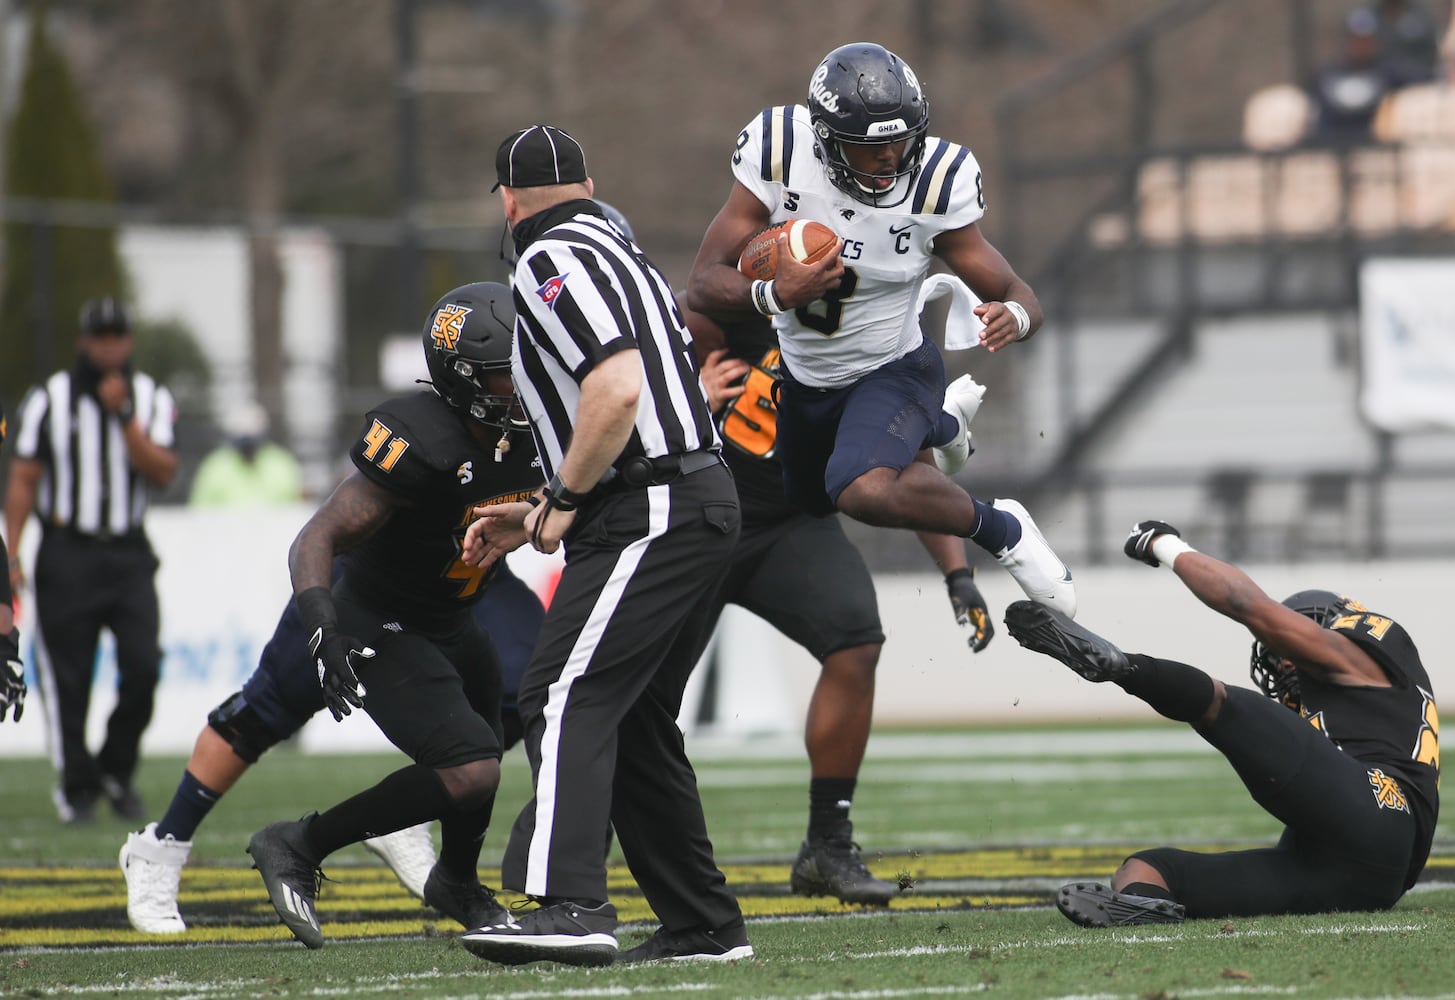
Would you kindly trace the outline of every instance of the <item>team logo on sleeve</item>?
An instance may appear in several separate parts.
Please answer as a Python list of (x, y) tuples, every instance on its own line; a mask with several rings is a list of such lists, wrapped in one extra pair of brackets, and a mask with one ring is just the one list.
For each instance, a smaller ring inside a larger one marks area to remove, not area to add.
[(461, 336), (465, 319), (473, 308), (451, 303), (443, 306), (435, 313), (431, 329), (431, 340), (435, 348), (445, 350), (454, 350)]
[(1410, 812), (1404, 793), (1395, 780), (1389, 777), (1379, 768), (1370, 768), (1367, 773), (1369, 782), (1379, 808)]
[(563, 289), (567, 274), (562, 274), (551, 278), (537, 288), (536, 293), (543, 303), (553, 309), (557, 299)]

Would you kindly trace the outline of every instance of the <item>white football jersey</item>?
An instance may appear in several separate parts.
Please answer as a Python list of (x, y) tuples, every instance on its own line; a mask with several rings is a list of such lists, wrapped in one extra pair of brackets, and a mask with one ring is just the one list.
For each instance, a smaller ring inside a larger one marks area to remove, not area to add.
[[(784, 360), (796, 381), (821, 389), (847, 386), (871, 371), (908, 354), (923, 342), (915, 302), (930, 266), (932, 241), (940, 233), (976, 223), (984, 212), (980, 166), (967, 148), (936, 137), (926, 137), (920, 172), (897, 183), (912, 186), (909, 195), (895, 207), (875, 207), (856, 200), (834, 186), (817, 155), (807, 106), (795, 105), (766, 108), (740, 133), (732, 159), (734, 176), (768, 208), (773, 223), (800, 218), (822, 222), (843, 238), (844, 279), (836, 293), (773, 319)], [(890, 201), (904, 189), (887, 191)]]

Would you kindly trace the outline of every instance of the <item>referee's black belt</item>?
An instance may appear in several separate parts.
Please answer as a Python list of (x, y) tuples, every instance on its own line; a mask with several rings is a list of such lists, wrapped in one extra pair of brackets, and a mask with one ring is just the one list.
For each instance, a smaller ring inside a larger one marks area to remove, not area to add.
[(607, 488), (642, 488), (667, 484), (686, 476), (722, 463), (721, 453), (716, 450), (699, 450), (690, 452), (673, 454), (651, 458), (644, 456), (636, 456), (626, 460), (616, 469), (617, 475), (608, 480)]

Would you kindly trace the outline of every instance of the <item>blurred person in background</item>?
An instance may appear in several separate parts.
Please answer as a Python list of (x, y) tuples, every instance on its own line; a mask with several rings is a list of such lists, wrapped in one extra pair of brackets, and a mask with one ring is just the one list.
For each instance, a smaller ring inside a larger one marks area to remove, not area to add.
[(1426, 0), (1377, 0), (1365, 8), (1373, 15), (1379, 46), (1379, 59), (1392, 86), (1399, 87), (1432, 81), (1440, 75), (1440, 36), (1436, 18)]
[[(928, 134), (930, 105), (916, 73), (896, 55), (878, 44), (857, 42), (831, 50), (811, 75), (806, 104), (766, 108), (739, 133), (731, 157), (732, 187), (704, 237), (688, 281), (688, 307), (720, 320), (757, 313), (772, 319), (782, 357), (777, 430), (787, 498), (816, 517), (840, 511), (862, 523), (967, 537), (1005, 568), (1027, 596), (1075, 616), (1076, 596), (1070, 571), (1050, 547), (1024, 506), (1014, 499), (979, 500), (951, 480), (970, 455), (968, 423), (984, 392), (968, 375), (947, 386), (940, 348), (921, 334), (917, 301), (936, 258), (978, 297), (979, 345), (996, 352), (1035, 334), (1043, 319), (1036, 294), (986, 239), (978, 224), (986, 208), (980, 167), (968, 148)], [(738, 270), (740, 257), (751, 237), (770, 225), (800, 218), (819, 222), (842, 236), (839, 251), (810, 266), (780, 251), (776, 278), (752, 281)]]
[[(27, 394), (19, 410), (6, 501), (6, 544), (17, 555), (26, 522), (34, 512), (42, 532), (34, 563), (33, 594), (35, 664), (59, 781), (53, 797), (61, 820), (67, 824), (93, 821), (98, 800), (104, 797), (121, 818), (141, 819), (146, 809), (132, 786), (142, 735), (151, 720), (162, 655), (159, 643), (159, 605), (155, 582), (158, 560), (143, 528), (151, 490), (168, 487), (179, 468), (175, 442), (176, 407), (171, 393), (150, 376), (131, 367), (133, 341), (128, 313), (114, 297), (99, 297), (86, 302), (80, 313), (79, 356), (71, 369), (57, 372)], [(102, 627), (114, 635), (119, 693), (100, 752), (93, 756), (86, 746), (86, 724)], [(11, 559), (10, 583), (17, 593), (25, 581), (19, 562)]]
[[(481, 508), (531, 497), (542, 486), (540, 468), (519, 410), (509, 371), (514, 312), (508, 287), (497, 283), (478, 283), (455, 289), (434, 304), (422, 334), (432, 389), (387, 401), (370, 410), (350, 454), (356, 468), (303, 526), (288, 554), (295, 601), (325, 705), (337, 721), (358, 707), (414, 762), (323, 812), (269, 825), (252, 836), (248, 848), (276, 911), (295, 937), (311, 949), (324, 945), (315, 907), (321, 862), (342, 847), (439, 819), (442, 825), (440, 855), (422, 886), (424, 902), (469, 928), (506, 917), (504, 909), (478, 880), (477, 864), (499, 781), (501, 670), (494, 644), (470, 612), (491, 582), (495, 570), (467, 565), (460, 556), (464, 531)], [(245, 760), (261, 718), (245, 700), (222, 706), (211, 723)], [(334, 583), (334, 562), (343, 555), (342, 575)]]
[(1137, 852), (1121, 864), (1108, 885), (1092, 882), (1070, 883), (1059, 892), (1058, 907), (1071, 921), (1090, 927), (1173, 922), (1197, 918), (1388, 909), (1414, 884), (1427, 862), (1439, 810), (1439, 722), (1432, 684), (1410, 635), (1391, 618), (1328, 590), (1305, 590), (1276, 602), (1238, 568), (1193, 549), (1165, 522), (1150, 520), (1135, 524), (1123, 547), (1129, 558), (1168, 569), (1207, 607), (1245, 626), (1254, 638), (1249, 671), (1258, 691), (1225, 684), (1189, 664), (1130, 653), (1052, 610), (1030, 602), (1015, 602), (1006, 609), (1007, 629), (1026, 648), (1051, 656), (1091, 682), (1112, 682), (1171, 720), (1187, 723), (1229, 761), (1256, 803), (1285, 826), (1276, 847), (1203, 854), (1169, 847)]
[[(822, 666), (805, 722), (805, 743), (810, 764), (808, 830), (789, 877), (794, 893), (834, 897), (845, 903), (884, 905), (899, 894), (899, 885), (875, 878), (864, 863), (849, 814), (871, 729), (876, 672), (884, 641), (873, 580), (857, 548), (845, 535), (837, 517), (815, 518), (794, 507), (784, 495), (782, 467), (776, 452), (776, 406), (771, 395), (779, 373), (777, 339), (767, 318), (753, 315), (720, 324), (697, 312), (683, 311), (702, 365), (702, 380), (724, 441), (724, 457), (735, 478), (744, 524), (716, 600), (716, 615), (730, 602), (750, 610), (808, 651)], [(967, 562), (962, 538), (920, 532), (920, 539), (943, 573), (956, 621), (971, 628), (969, 646), (978, 653), (993, 637), (993, 624)]]
[[(15, 625), (14, 610), (14, 597), (11, 584), (11, 574), (9, 570), (0, 581), (0, 722), (4, 721), (7, 714), (11, 714), (15, 722), (19, 722), (23, 712), (27, 689), (19, 647), (19, 632)], [(19, 565), (18, 556), (10, 556), (4, 539), (0, 536), (0, 557), (5, 558), (8, 569)], [(5, 411), (0, 404), (0, 446), (4, 443), (7, 427)]]
[(303, 498), (302, 475), (298, 461), (287, 448), (268, 439), (268, 413), (259, 403), (250, 400), (229, 410), (222, 421), (225, 440), (206, 456), (198, 468), (191, 487), (189, 503), (197, 507), (240, 506), (259, 506), (294, 502)]

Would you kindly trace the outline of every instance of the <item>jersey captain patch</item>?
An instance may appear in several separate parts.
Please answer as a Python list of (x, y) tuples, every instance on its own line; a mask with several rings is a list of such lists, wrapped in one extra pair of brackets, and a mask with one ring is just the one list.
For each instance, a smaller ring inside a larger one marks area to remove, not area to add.
[(460, 338), (466, 317), (473, 311), (471, 307), (450, 303), (440, 307), (435, 314), (431, 329), (431, 338), (433, 346), (437, 349), (453, 351)]

